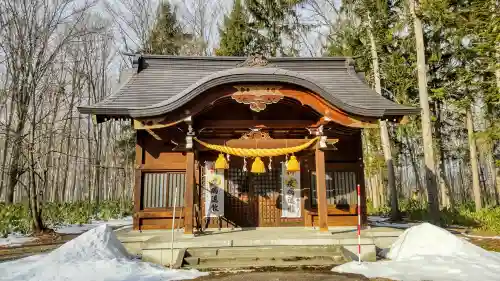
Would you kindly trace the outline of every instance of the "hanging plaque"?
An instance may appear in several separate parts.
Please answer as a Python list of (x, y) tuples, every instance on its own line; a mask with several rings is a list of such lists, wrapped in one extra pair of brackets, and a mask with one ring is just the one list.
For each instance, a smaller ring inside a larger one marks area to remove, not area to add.
[(224, 170), (220, 171), (214, 169), (214, 162), (207, 162), (205, 165), (205, 174), (206, 178), (205, 183), (205, 217), (219, 217), (224, 215)]
[(301, 206), (300, 178), (300, 171), (294, 172), (286, 172), (286, 167), (283, 163), (282, 168), (282, 217), (287, 218), (300, 218), (302, 213)]

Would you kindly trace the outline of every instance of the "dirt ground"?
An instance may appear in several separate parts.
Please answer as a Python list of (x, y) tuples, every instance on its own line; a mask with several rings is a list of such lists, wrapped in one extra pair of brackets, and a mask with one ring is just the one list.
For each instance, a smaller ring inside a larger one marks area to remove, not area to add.
[(484, 249), (489, 251), (493, 251), (500, 252), (500, 239), (496, 239), (478, 238), (468, 238), (468, 241)]
[(391, 281), (388, 279), (370, 279), (359, 275), (349, 274), (342, 274), (326, 271), (313, 271), (293, 270), (291, 271), (256, 272), (246, 272), (224, 273), (218, 275), (214, 274), (196, 279), (200, 281), (366, 281), (370, 280), (373, 281)]

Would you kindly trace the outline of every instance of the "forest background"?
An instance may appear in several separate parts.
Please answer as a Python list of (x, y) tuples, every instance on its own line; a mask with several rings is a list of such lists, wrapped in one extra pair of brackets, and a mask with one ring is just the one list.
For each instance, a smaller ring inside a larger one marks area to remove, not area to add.
[(500, 31), (500, 2), (495, 0), (454, 1), (450, 0), (392, 0), (191, 0), (187, 1), (145, 0), (34, 0), (30, 1), (0, 1), (0, 233), (41, 231), (61, 223), (83, 223), (92, 218), (109, 218), (131, 214), (135, 136), (129, 120), (94, 124), (90, 116), (78, 114), (77, 106), (101, 101), (121, 85), (120, 73), (131, 66), (130, 54), (147, 53), (176, 55), (243, 56), (260, 53), (266, 56), (349, 56), (355, 59), (357, 71), (364, 73), (367, 83), (380, 94), (398, 103), (421, 107), (422, 115), (410, 117), (406, 124), (393, 124), (389, 120), (380, 122), (380, 128), (363, 130), (365, 174), (370, 214), (389, 214), (392, 219), (428, 220), (440, 224), (459, 224), (500, 232)]

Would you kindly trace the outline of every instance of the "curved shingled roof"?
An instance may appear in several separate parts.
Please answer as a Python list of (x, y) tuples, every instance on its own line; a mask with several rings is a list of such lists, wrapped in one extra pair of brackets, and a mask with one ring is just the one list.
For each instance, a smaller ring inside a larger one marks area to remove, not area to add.
[(226, 84), (260, 82), (287, 83), (303, 87), (319, 95), (336, 107), (348, 113), (361, 116), (380, 118), (388, 116), (398, 116), (418, 113), (419, 109), (398, 104), (380, 96), (366, 85), (355, 72), (348, 58), (276, 58), (268, 59), (270, 65), (265, 67), (241, 67), (237, 66), (245, 61), (245, 57), (187, 57), (147, 55), (139, 58), (135, 65), (137, 69), (127, 80), (119, 90), (104, 100), (93, 105), (78, 107), (81, 113), (112, 116), (144, 117), (161, 115), (172, 111), (182, 106), (197, 96), (214, 87)]

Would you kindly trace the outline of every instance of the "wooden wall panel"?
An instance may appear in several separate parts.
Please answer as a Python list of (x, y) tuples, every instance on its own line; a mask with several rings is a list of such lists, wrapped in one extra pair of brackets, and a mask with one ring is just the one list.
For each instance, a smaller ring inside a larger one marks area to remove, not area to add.
[(160, 169), (181, 170), (185, 170), (186, 166), (186, 157), (185, 153), (179, 152), (173, 152), (161, 151), (157, 154), (152, 154), (148, 148), (145, 148), (146, 152), (145, 154), (144, 169)]
[[(350, 216), (328, 216), (327, 220), (328, 226), (357, 226), (357, 216), (353, 216), (349, 215)], [(313, 214), (312, 219), (312, 226), (317, 227), (319, 227), (319, 217)]]
[[(165, 229), (171, 229), (172, 223), (172, 218), (150, 218), (146, 219), (140, 219), (141, 229), (144, 230)], [(175, 229), (179, 229), (183, 227), (183, 218), (176, 218), (175, 227)]]

